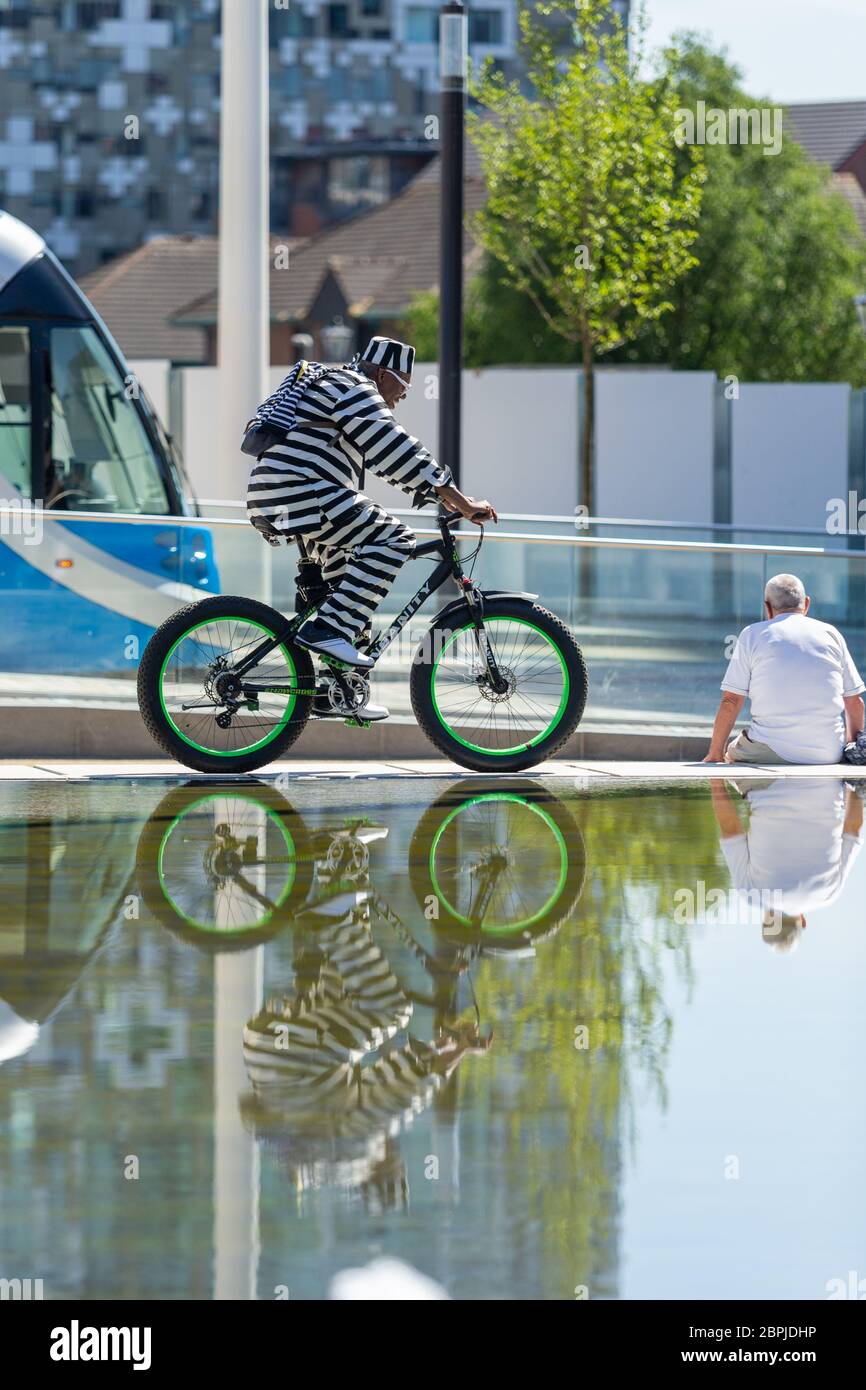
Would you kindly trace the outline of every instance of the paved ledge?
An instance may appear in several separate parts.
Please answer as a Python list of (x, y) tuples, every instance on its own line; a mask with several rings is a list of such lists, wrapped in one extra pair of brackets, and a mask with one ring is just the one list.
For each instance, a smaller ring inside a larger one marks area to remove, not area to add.
[[(835, 778), (866, 781), (866, 769), (842, 765), (773, 767), (714, 765), (693, 762), (607, 761), (586, 762), (572, 759), (556, 759), (515, 777), (567, 783), (576, 788), (638, 782), (698, 781), (720, 776), (741, 782), (779, 777), (791, 779)], [(509, 776), (502, 773), (476, 774), (443, 759), (406, 759), (386, 761), (295, 758), (271, 764), (252, 774), (222, 774), (212, 780), (244, 782), (275, 778), (300, 782), (333, 779), (434, 779), (439, 780), (488, 779), (494, 784)], [(110, 759), (90, 760), (42, 758), (38, 760), (0, 761), (0, 781), (41, 780), (74, 780), (98, 778), (152, 779), (184, 781), (202, 776), (169, 759)]]
[[(135, 769), (121, 775), (195, 775), (171, 760), (153, 743), (136, 709), (60, 706), (44, 704), (31, 707), (0, 705), (0, 748), (6, 763), (0, 762), (0, 776), (9, 777), (8, 764), (38, 768), (71, 763), (93, 769), (82, 775), (120, 775), (101, 772), (103, 763)], [(719, 774), (722, 766), (702, 764), (710, 736), (687, 728), (627, 730), (587, 719), (554, 761), (529, 770), (530, 775), (591, 775), (651, 779)], [(340, 721), (312, 721), (285, 758), (269, 766), (273, 772), (296, 771), (302, 775), (348, 767), (367, 770), (353, 775), (379, 775), (378, 769), (400, 767), (416, 775), (472, 775), (442, 758), (413, 720), (397, 717), (365, 729), (350, 728)], [(738, 764), (736, 778), (772, 775), (799, 776), (832, 775), (859, 777), (860, 769), (844, 766), (747, 768)], [(728, 766), (725, 775), (735, 775)]]
[[(33, 760), (56, 759), (162, 759), (164, 755), (151, 740), (136, 708), (101, 707), (94, 704), (79, 705), (39, 703), (26, 705), (0, 704), (0, 749), (6, 758)], [(366, 729), (350, 728), (340, 721), (312, 721), (284, 761), (302, 759), (375, 760), (438, 758), (438, 753), (412, 719), (398, 716)], [(587, 719), (561, 752), (567, 759), (592, 760), (648, 759), (655, 761), (699, 759), (705, 755), (710, 734), (682, 728), (631, 730)]]

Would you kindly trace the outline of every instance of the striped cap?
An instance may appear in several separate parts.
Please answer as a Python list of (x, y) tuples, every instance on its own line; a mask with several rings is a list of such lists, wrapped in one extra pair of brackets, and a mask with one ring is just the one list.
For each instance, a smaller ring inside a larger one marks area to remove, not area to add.
[(413, 346), (389, 338), (376, 336), (371, 339), (364, 351), (360, 356), (360, 360), (366, 364), (388, 368), (403, 375), (407, 380), (411, 380), (415, 357), (415, 350)]

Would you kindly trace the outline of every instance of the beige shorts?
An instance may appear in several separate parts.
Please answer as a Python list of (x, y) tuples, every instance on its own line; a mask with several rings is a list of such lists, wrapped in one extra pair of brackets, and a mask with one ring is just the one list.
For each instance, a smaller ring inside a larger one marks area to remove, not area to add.
[(733, 762), (749, 764), (787, 764), (788, 760), (782, 758), (764, 743), (751, 739), (747, 731), (744, 730), (732, 737), (727, 746), (727, 754)]

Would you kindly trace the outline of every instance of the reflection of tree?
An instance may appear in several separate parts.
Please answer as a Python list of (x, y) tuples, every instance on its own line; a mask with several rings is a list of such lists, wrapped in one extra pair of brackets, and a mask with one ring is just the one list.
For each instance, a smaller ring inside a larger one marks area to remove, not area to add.
[[(176, 1051), (170, 1067), (147, 1065), (154, 1051), (166, 1055), (165, 1038), (177, 1019), (189, 1020), (200, 1033), (210, 1027), (212, 982), (209, 963), (179, 949), (163, 931), (151, 933), (125, 911), (142, 819), (129, 807), (129, 787), (111, 790), (100, 780), (89, 783), (19, 784), (4, 791), (4, 822), (0, 829), (0, 1001), (25, 1019), (51, 1023), (32, 1050), (0, 1065), (0, 1162), (4, 1202), (4, 1262), (8, 1269), (49, 1273), (54, 1298), (205, 1298), (210, 1292), (211, 1211), (198, 1198), (211, 1184), (211, 1058), (200, 1050)], [(121, 1159), (126, 1153), (139, 1156), (146, 1181), (129, 1183)]]
[[(483, 1122), (497, 1138), (502, 1189), (522, 1197), (512, 1219), (538, 1228), (539, 1268), (532, 1272), (546, 1298), (571, 1298), (575, 1285), (588, 1285), (590, 1297), (615, 1296), (615, 1248), (622, 1131), (632, 1133), (636, 1088), (649, 1086), (664, 1104), (664, 1074), (672, 1024), (663, 993), (667, 961), (687, 980), (691, 977), (687, 929), (673, 924), (674, 892), (699, 876), (718, 882), (715, 825), (703, 789), (682, 789), (665, 795), (633, 788), (622, 793), (567, 800), (586, 841), (587, 885), (570, 929), (567, 925), (524, 972), (491, 961), (478, 977), (477, 990), (482, 1015), (495, 1021), (500, 1041), (484, 1069), (466, 1069), (462, 1079), (464, 1107), (487, 1109)], [(575, 1029), (589, 1030), (585, 1050)]]

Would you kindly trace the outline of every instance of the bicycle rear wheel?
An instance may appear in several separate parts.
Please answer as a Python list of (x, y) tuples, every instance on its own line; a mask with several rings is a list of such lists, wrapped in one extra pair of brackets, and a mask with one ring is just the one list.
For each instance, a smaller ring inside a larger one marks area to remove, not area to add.
[(178, 611), (155, 632), (145, 650), (138, 673), (138, 701), (143, 720), (156, 742), (172, 757), (200, 772), (249, 772), (275, 759), (299, 737), (309, 717), (315, 684), (311, 657), (307, 651), (288, 642), (276, 647), (242, 678), (270, 690), (260, 692), (254, 705), (247, 703), (232, 672), (264, 639), (275, 636), (285, 619), (264, 604), (242, 597), (221, 596), (203, 600)]
[(201, 782), (171, 789), (150, 816), (140, 836), (136, 856), (138, 884), (146, 905), (158, 920), (180, 938), (204, 951), (216, 953), (246, 949), (270, 939), (286, 926), (305, 899), (312, 879), (313, 865), (306, 828), (301, 817), (274, 787), (261, 784)]

